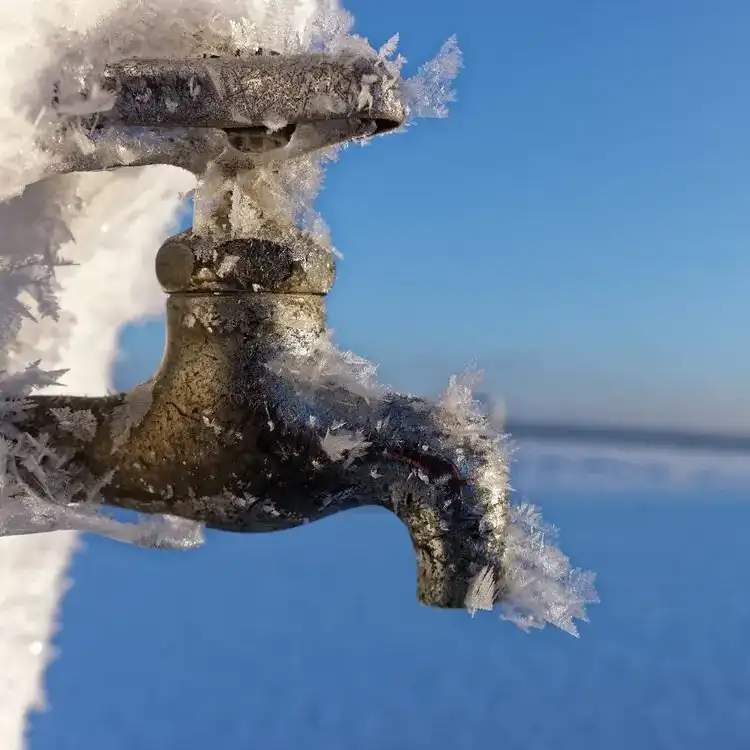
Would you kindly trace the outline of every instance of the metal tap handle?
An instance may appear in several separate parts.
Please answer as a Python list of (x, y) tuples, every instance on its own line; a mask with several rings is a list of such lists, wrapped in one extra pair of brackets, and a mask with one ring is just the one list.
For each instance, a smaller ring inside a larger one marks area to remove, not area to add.
[(89, 90), (80, 91), (80, 101), (53, 104), (61, 116), (61, 129), (49, 147), (62, 156), (52, 169), (56, 172), (94, 171), (129, 166), (171, 164), (201, 175), (212, 160), (224, 160), (239, 168), (297, 157), (315, 150), (393, 130), (403, 123), (407, 114), (399, 78), (376, 56), (310, 54), (294, 55), (257, 55), (249, 58), (219, 57), (180, 60), (166, 59), (128, 59), (107, 67), (99, 84), (110, 98), (111, 108), (77, 120), (78, 139), (64, 139), (70, 123), (64, 112), (81, 110), (90, 96)]

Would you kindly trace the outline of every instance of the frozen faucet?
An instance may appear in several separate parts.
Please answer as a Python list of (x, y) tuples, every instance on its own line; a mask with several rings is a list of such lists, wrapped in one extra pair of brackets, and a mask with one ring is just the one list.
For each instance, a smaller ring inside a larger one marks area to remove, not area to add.
[[(152, 380), (128, 392), (100, 398), (33, 395), (23, 429), (65, 452), (81, 488), (98, 480), (105, 503), (149, 514), (169, 514), (205, 523), (210, 528), (241, 532), (273, 531), (304, 524), (355, 506), (376, 505), (392, 510), (408, 528), (418, 559), (418, 599), (436, 607), (490, 606), (504, 595), (504, 553), (509, 506), (505, 459), (499, 440), (473, 409), (383, 391), (373, 393), (345, 371), (358, 365), (335, 351), (326, 338), (325, 296), (334, 282), (334, 257), (328, 248), (297, 226), (293, 210), (277, 197), (266, 178), (278, 166), (322, 148), (391, 131), (403, 124), (406, 114), (400, 79), (376, 55), (276, 55), (260, 53), (253, 57), (209, 57), (181, 60), (128, 60), (109, 67), (100, 90), (80, 92), (81, 102), (100, 96), (109, 106), (87, 124), (88, 140), (82, 147), (62, 151), (54, 170), (65, 172), (172, 163), (199, 175), (192, 229), (167, 239), (156, 255), (156, 276), (167, 294), (167, 344), (161, 367)], [(77, 104), (56, 98), (54, 105), (64, 109)]]

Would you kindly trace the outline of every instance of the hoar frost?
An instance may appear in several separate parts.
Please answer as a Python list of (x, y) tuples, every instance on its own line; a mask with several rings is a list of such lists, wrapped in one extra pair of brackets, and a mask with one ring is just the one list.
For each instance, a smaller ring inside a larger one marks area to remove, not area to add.
[(152, 404), (153, 397), (152, 388), (152, 382), (139, 385), (124, 395), (123, 403), (114, 410), (110, 423), (110, 427), (113, 452), (119, 449), (128, 439), (132, 430), (143, 420)]
[[(542, 522), (538, 510), (529, 504), (513, 505), (509, 475), (510, 449), (505, 435), (497, 433), (471, 393), (479, 380), (478, 373), (452, 377), (446, 389), (436, 402), (414, 401), (411, 405), (412, 419), (417, 418), (424, 440), (432, 432), (427, 450), (435, 446), (437, 454), (451, 461), (470, 484), (481, 519), (483, 556), (491, 561), (475, 574), (464, 602), (468, 611), (493, 610), (498, 600), (501, 616), (526, 630), (552, 624), (576, 636), (575, 620), (586, 620), (586, 605), (597, 601), (592, 574), (572, 568), (567, 557), (554, 546), (556, 531)], [(289, 351), (269, 366), (293, 385), (297, 399), (288, 399), (288, 419), (305, 420), (320, 433), (322, 447), (331, 460), (352, 463), (370, 447), (359, 425), (369, 424), (397, 449), (414, 427), (379, 419), (372, 424), (384, 403), (399, 395), (377, 381), (375, 365), (353, 353), (336, 349), (329, 335), (319, 339), (309, 351)], [(427, 484), (432, 480), (415, 465), (411, 474)], [(375, 480), (379, 475), (374, 469), (372, 475)]]
[(547, 622), (551, 622), (572, 635), (579, 635), (573, 620), (587, 621), (585, 604), (599, 602), (594, 587), (595, 575), (590, 572), (572, 569), (568, 558), (554, 546), (558, 531), (552, 526), (543, 522), (539, 510), (530, 504), (524, 503), (510, 508), (510, 522), (507, 535), (505, 558), (508, 588), (507, 596), (502, 605), (502, 618), (513, 622), (523, 629), (540, 628)]
[(327, 430), (325, 435), (321, 441), (321, 446), (330, 459), (335, 462), (343, 460), (345, 463), (350, 463), (360, 456), (364, 455), (370, 444), (365, 439), (362, 433), (358, 431), (345, 431), (340, 428), (337, 430), (335, 425), (332, 429)]
[(60, 428), (64, 431), (83, 441), (90, 441), (95, 437), (98, 426), (97, 419), (90, 410), (79, 410), (75, 411), (66, 406), (61, 408), (54, 408), (50, 410), (52, 414), (58, 421)]

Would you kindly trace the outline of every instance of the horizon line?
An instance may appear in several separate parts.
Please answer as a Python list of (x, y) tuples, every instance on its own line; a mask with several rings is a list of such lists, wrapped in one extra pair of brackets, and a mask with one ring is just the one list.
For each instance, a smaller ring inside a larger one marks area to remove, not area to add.
[(602, 423), (520, 419), (511, 419), (502, 422), (502, 429), (513, 440), (532, 440), (540, 442), (554, 442), (594, 444), (655, 448), (668, 448), (680, 450), (710, 451), (716, 453), (750, 453), (750, 433), (696, 430), (683, 428), (620, 426)]

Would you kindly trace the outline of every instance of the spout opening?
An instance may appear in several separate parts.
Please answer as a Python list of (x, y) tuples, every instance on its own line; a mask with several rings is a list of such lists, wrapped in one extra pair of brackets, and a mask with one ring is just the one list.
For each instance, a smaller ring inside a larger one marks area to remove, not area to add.
[(486, 559), (482, 553), (481, 526), (480, 520), (454, 487), (440, 489), (433, 484), (415, 492), (409, 491), (392, 499), (392, 509), (407, 528), (416, 559), (416, 591), (418, 601), (425, 606), (443, 609), (463, 609), (469, 605), (478, 572), (486, 566)]
[(417, 571), (417, 599), (419, 603), (427, 607), (443, 609), (465, 609), (467, 595), (469, 591), (469, 581), (451, 571), (446, 569), (445, 563), (433, 558), (428, 551), (415, 548)]
[(375, 130), (375, 135), (384, 134), (395, 130), (403, 125), (403, 120), (390, 119), (386, 118), (376, 118), (372, 120)]

